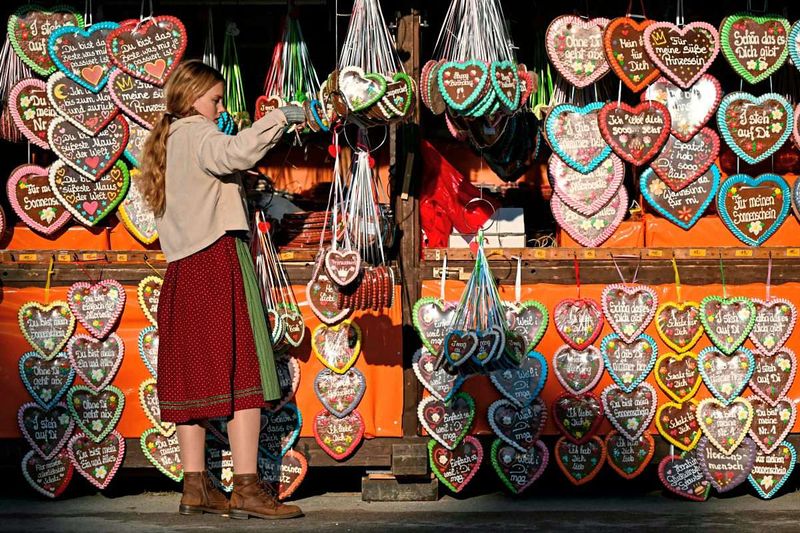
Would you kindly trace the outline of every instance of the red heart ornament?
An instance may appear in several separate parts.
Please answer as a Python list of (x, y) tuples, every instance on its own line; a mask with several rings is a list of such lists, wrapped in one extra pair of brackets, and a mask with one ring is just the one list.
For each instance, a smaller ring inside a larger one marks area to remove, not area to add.
[(29, 3), (18, 8), (8, 19), (7, 32), (8, 38), (14, 50), (23, 62), (30, 67), (39, 75), (46, 76), (54, 72), (56, 68), (48, 52), (49, 37), (53, 31), (63, 26), (72, 26), (82, 28), (84, 24), (83, 17), (69, 6), (61, 5), (50, 8), (44, 8), (35, 4)]
[(570, 346), (580, 351), (591, 345), (601, 332), (604, 323), (602, 307), (594, 299), (582, 298), (580, 299), (565, 299), (558, 303), (554, 309), (553, 318), (556, 329), (563, 340)]
[(636, 166), (641, 166), (657, 155), (668, 138), (671, 128), (671, 118), (668, 110), (664, 105), (654, 101), (641, 102), (635, 107), (622, 102), (609, 102), (600, 109), (598, 120), (602, 136), (616, 154), (626, 161)]
[(453, 450), (449, 450), (434, 440), (428, 441), (429, 460), (433, 473), (447, 488), (456, 493), (460, 492), (473, 478), (479, 469), (483, 458), (483, 450), (479, 440), (474, 437), (469, 436)]
[(648, 432), (633, 440), (628, 439), (617, 431), (612, 431), (605, 437), (605, 444), (607, 451), (608, 464), (612, 469), (625, 479), (633, 479), (639, 476), (647, 467), (655, 452), (655, 443), (653, 438)]
[(354, 410), (344, 418), (338, 418), (323, 409), (315, 416), (313, 427), (315, 439), (322, 449), (335, 460), (342, 461), (352, 454), (362, 441), (365, 429), (365, 423), (358, 410)]
[(50, 75), (47, 84), (47, 98), (54, 109), (62, 116), (86, 134), (94, 136), (109, 124), (120, 111), (112, 98), (107, 87), (96, 93), (88, 89), (60, 72)]
[(707, 172), (719, 155), (720, 143), (718, 135), (709, 128), (704, 128), (688, 142), (682, 142), (674, 136), (670, 136), (663, 149), (649, 165), (654, 172), (671, 190), (676, 192), (683, 189)]
[(599, 473), (606, 458), (606, 449), (603, 441), (599, 436), (595, 436), (580, 445), (569, 441), (566, 437), (562, 437), (556, 442), (554, 453), (557, 464), (569, 481), (575, 485), (582, 485), (589, 482)]
[(51, 498), (55, 498), (62, 494), (69, 484), (74, 470), (67, 451), (63, 449), (51, 459), (47, 460), (43, 459), (33, 450), (29, 451), (22, 459), (22, 474), (31, 487), (44, 496)]
[(552, 414), (555, 425), (562, 434), (573, 443), (581, 444), (590, 440), (602, 421), (604, 410), (601, 402), (598, 397), (591, 393), (586, 393), (576, 396), (565, 393), (557, 398), (552, 407)]
[(144, 20), (132, 19), (121, 22), (119, 26), (106, 37), (106, 46), (109, 58), (118, 68), (132, 76), (152, 84), (163, 86), (180, 61), (186, 48), (187, 38), (186, 29), (180, 20), (171, 16), (155, 16)]

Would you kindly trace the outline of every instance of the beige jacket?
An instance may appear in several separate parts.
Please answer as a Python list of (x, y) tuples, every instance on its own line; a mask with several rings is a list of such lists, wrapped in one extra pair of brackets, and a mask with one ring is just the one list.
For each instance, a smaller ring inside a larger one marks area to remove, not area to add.
[(273, 111), (257, 121), (249, 128), (234, 136), (222, 134), (213, 122), (199, 115), (184, 118), (171, 123), (167, 146), (167, 158), (165, 179), (166, 195), (165, 211), (156, 221), (161, 247), (168, 262), (176, 261), (208, 247), (228, 231), (249, 230), (241, 179), (237, 172), (251, 169), (282, 136), (287, 122), (283, 112)]

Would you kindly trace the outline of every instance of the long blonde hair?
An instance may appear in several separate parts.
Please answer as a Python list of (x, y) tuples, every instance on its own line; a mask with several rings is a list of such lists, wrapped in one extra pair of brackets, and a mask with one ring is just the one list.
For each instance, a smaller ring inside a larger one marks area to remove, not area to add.
[(146, 202), (157, 217), (163, 215), (165, 207), (165, 190), (166, 148), (170, 125), (175, 120), (199, 113), (193, 107), (194, 102), (219, 82), (225, 82), (220, 72), (198, 60), (189, 60), (181, 63), (169, 78), (165, 86), (166, 111), (152, 129), (145, 143), (143, 154), (139, 183)]

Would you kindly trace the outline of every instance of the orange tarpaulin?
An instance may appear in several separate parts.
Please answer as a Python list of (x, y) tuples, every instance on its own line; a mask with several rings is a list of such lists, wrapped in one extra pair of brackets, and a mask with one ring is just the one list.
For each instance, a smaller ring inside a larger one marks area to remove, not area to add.
[[(358, 407), (365, 422), (365, 436), (370, 437), (402, 437), (403, 384), (400, 292), (397, 288), (394, 306), (389, 311), (357, 313), (354, 319), (362, 331), (362, 352), (354, 366), (364, 374), (367, 384), (365, 394)], [(32, 401), (21, 381), (18, 371), (19, 357), (32, 349), (20, 332), (17, 321), (17, 314), (21, 304), (33, 300), (44, 303), (44, 289), (40, 287), (13, 288), (2, 287), (0, 304), (0, 388), (5, 396), (0, 406), (0, 438), (20, 438), (17, 422), (17, 410), (21, 404)], [(123, 414), (117, 428), (126, 438), (137, 438), (150, 426), (138, 401), (138, 385), (150, 376), (138, 352), (138, 337), (141, 330), (150, 325), (141, 310), (137, 301), (136, 286), (126, 285), (126, 306), (116, 331), (123, 339), (125, 350), (122, 364), (112, 384), (124, 391), (126, 399)], [(305, 286), (295, 286), (295, 292), (308, 327), (302, 346), (292, 352), (300, 364), (301, 370), (300, 386), (295, 399), (303, 418), (302, 436), (313, 436), (312, 428), (314, 416), (323, 407), (314, 394), (313, 380), (323, 366), (311, 351), (311, 332), (319, 323), (305, 303)], [(66, 298), (67, 287), (56, 287), (50, 290), (50, 301)], [(76, 331), (86, 333), (82, 325), (78, 324)]]
[[(552, 310), (558, 302), (565, 298), (575, 298), (577, 294), (575, 286), (550, 284), (522, 285), (521, 300), (534, 299), (544, 304), (551, 316), (546, 333), (536, 349), (548, 361), (548, 372), (546, 384), (540, 395), (545, 401), (549, 409), (553, 402), (564, 390), (553, 373), (551, 361), (554, 353), (563, 343), (552, 322)], [(473, 433), (488, 434), (492, 432), (487, 420), (487, 411), (490, 404), (501, 397), (487, 377), (481, 376), (468, 379), (461, 389), (472, 395), (476, 403), (476, 413)], [(707, 295), (722, 295), (722, 288), (718, 283), (705, 286), (695, 286), (683, 285), (681, 291), (683, 299), (698, 301)], [(771, 293), (773, 297), (788, 299), (800, 305), (800, 282), (772, 286)], [(728, 295), (765, 298), (765, 288), (762, 283), (727, 287)], [(651, 286), (657, 293), (660, 304), (677, 298), (673, 284)], [(604, 285), (585, 285), (581, 284), (581, 296), (599, 301)], [(460, 282), (447, 281), (446, 299), (459, 301), (464, 284)], [(421, 296), (439, 297), (439, 281), (424, 281)], [(659, 338), (652, 323), (645, 332), (657, 341), (659, 356), (672, 351)], [(614, 383), (606, 370), (600, 381), (592, 390), (598, 397), (604, 388)], [(658, 391), (658, 405), (671, 400), (658, 386), (651, 372), (646, 381)], [(501, 299), (512, 301), (514, 297), (514, 285), (504, 285), (499, 287)], [(695, 354), (712, 344), (705, 334), (691, 350)], [(800, 380), (796, 379), (787, 396), (792, 400), (800, 398)], [(796, 351), (800, 342), (800, 332), (795, 330), (787, 343), (788, 347)], [(543, 433), (550, 434), (559, 433), (549, 416)], [(601, 333), (594, 345), (599, 347), (601, 339), (613, 331), (606, 322)], [(598, 430), (600, 434), (607, 434), (613, 427), (605, 420)], [(702, 384), (695, 398), (701, 399), (711, 396)], [(655, 424), (651, 423), (649, 429), (651, 433), (658, 433)], [(753, 393), (747, 387), (742, 394), (745, 398)], [(800, 430), (800, 420), (796, 420), (793, 432)], [(747, 339), (745, 346), (752, 349), (752, 343)]]

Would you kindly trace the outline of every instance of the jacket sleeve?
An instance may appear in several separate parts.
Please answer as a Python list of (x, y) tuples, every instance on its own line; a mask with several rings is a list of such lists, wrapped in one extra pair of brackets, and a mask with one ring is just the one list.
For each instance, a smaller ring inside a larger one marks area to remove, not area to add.
[(226, 135), (218, 130), (212, 122), (204, 121), (202, 131), (195, 146), (198, 163), (203, 170), (214, 176), (223, 176), (250, 169), (279, 141), (283, 134), (287, 122), (283, 113), (275, 111), (266, 115), (257, 121), (250, 127), (233, 136)]

